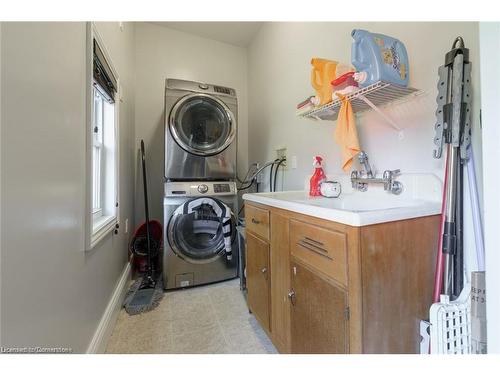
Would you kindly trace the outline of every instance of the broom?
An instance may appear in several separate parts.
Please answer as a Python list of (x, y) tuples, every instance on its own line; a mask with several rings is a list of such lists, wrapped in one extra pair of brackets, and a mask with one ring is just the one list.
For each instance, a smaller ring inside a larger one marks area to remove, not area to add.
[(163, 288), (162, 279), (156, 275), (153, 269), (153, 263), (151, 253), (151, 239), (148, 203), (145, 155), (144, 143), (141, 139), (141, 153), (143, 176), (145, 207), (147, 246), (147, 269), (145, 274), (133, 283), (126, 295), (124, 304), (125, 310), (131, 315), (133, 315), (153, 310), (158, 305), (163, 297)]

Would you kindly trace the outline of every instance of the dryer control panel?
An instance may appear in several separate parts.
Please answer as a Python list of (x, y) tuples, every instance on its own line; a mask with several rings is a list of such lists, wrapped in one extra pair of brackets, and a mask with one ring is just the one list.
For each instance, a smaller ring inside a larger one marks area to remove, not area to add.
[(207, 196), (230, 195), (237, 195), (237, 190), (236, 183), (231, 181), (216, 182), (210, 181), (197, 181), (193, 182), (165, 182), (165, 196)]

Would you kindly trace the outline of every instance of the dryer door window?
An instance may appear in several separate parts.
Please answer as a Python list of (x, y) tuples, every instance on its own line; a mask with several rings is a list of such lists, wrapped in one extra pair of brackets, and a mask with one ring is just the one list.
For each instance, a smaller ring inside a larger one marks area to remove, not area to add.
[[(193, 263), (211, 263), (224, 254), (224, 239), (221, 219), (216, 214), (211, 206), (203, 204), (200, 208), (189, 214), (180, 214), (172, 216), (168, 225), (168, 239), (171, 247), (176, 254), (186, 261)], [(233, 235), (232, 241), (235, 240), (236, 235), (234, 215), (233, 214), (231, 231)]]
[(208, 156), (218, 154), (228, 147), (234, 139), (235, 135), (235, 119), (232, 113), (229, 109), (222, 101), (215, 97), (204, 94), (190, 94), (180, 99), (173, 107), (169, 119), (169, 125), (172, 135), (176, 141), (185, 151), (202, 156)]

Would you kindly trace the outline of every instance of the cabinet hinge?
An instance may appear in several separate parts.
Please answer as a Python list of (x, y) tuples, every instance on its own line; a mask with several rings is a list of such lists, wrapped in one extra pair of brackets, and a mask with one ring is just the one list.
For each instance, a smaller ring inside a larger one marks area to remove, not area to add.
[(344, 311), (345, 320), (349, 320), (350, 318), (350, 308), (348, 307), (346, 307)]

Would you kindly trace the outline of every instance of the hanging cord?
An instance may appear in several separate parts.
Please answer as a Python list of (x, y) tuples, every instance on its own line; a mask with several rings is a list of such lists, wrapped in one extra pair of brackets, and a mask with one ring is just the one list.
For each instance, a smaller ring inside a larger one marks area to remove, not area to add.
[(253, 168), (257, 166), (257, 163), (252, 163), (248, 169), (246, 174), (243, 180), (241, 180), (237, 175), (236, 177), (239, 183), (242, 184), (247, 184), (247, 186), (241, 186), (238, 188), (236, 189), (239, 191), (248, 189), (256, 182), (255, 178), (252, 178), (249, 182), (248, 177), (252, 169)]
[(273, 190), (275, 193), (276, 189), (277, 181), (277, 176), (279, 168), (285, 161), (286, 163), (286, 159), (284, 156), (283, 158), (279, 160), (276, 166), (274, 174), (274, 181)]
[(272, 192), (273, 192), (273, 175), (274, 167), (277, 162), (279, 162), (280, 158), (279, 160), (278, 158), (274, 160), (272, 165), (271, 166), (269, 178), (269, 191)]
[(238, 188), (236, 189), (239, 191), (246, 190), (250, 188), (256, 181), (256, 178), (254, 178), (245, 186), (241, 186)]
[[(272, 180), (273, 182), (273, 178), (274, 162), (271, 166), (270, 170), (269, 179), (269, 191), (272, 192), (273, 190), (273, 185)], [(276, 162), (276, 161), (277, 160), (273, 161)]]
[(248, 184), (247, 186), (243, 186), (237, 189), (239, 190), (243, 190), (247, 189), (253, 185), (256, 181), (256, 178), (259, 173), (269, 166), (273, 165), (276, 162), (274, 161), (270, 161), (265, 164), (256, 171), (247, 179), (245, 179), (245, 181), (240, 182)]
[(252, 168), (257, 167), (258, 164), (256, 163), (252, 163), (249, 167), (243, 180), (238, 177), (240, 176), (236, 175), (236, 177), (237, 181), (241, 184), (244, 184), (248, 182), (248, 176), (249, 176), (252, 169)]
[(238, 215), (238, 219), (240, 217), (241, 213), (243, 210), (245, 206), (244, 202), (239, 210)]

